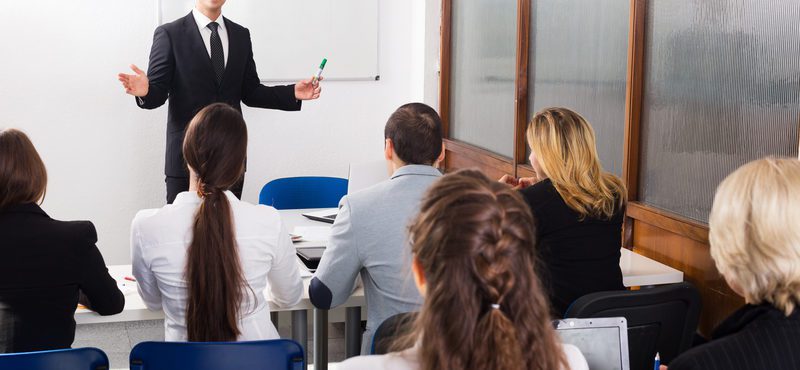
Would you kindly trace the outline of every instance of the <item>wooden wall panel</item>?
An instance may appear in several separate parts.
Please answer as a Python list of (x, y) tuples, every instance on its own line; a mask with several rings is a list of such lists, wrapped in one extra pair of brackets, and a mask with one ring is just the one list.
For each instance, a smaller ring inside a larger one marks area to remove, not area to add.
[(528, 109), (529, 44), (531, 5), (531, 0), (518, 0), (517, 43), (517, 53), (516, 66), (517, 74), (515, 80), (515, 98), (514, 163), (525, 163), (527, 146), (525, 140), (525, 132), (527, 127)]
[(700, 292), (703, 304), (699, 329), (704, 336), (708, 337), (715, 326), (734, 311), (744, 304), (744, 300), (733, 292), (727, 285), (724, 279), (718, 272), (711, 258), (708, 245), (639, 220), (633, 220), (633, 241), (634, 251), (684, 272), (684, 279), (695, 285)]
[(515, 176), (519, 178), (524, 177), (534, 177), (535, 173), (530, 165), (526, 164), (518, 164), (516, 167), (517, 171)]
[(499, 179), (506, 174), (514, 175), (514, 167), (511, 163), (511, 159), (503, 157), (485, 150), (454, 140), (445, 140), (446, 151), (444, 163), (445, 172), (451, 172), (458, 169), (467, 168), (477, 168), (492, 179)]
[(442, 14), (440, 53), (440, 67), (439, 90), (439, 112), (443, 127), (443, 137), (448, 138), (450, 131), (450, 91), (451, 69), (452, 29), (451, 25), (452, 15), (452, 0), (442, 0)]

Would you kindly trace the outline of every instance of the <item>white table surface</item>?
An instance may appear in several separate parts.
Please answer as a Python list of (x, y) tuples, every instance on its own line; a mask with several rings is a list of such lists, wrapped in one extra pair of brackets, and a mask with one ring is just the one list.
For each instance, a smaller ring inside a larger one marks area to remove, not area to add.
[(621, 252), (620, 267), (622, 271), (623, 279), (623, 285), (627, 287), (660, 285), (665, 284), (679, 283), (683, 281), (683, 272), (641, 255), (622, 247)]
[[(163, 311), (151, 311), (146, 308), (137, 291), (136, 283), (124, 280), (125, 276), (131, 276), (131, 265), (112, 265), (108, 266), (110, 274), (118, 283), (125, 296), (126, 301), (124, 310), (119, 314), (108, 316), (102, 316), (92, 311), (82, 308), (76, 309), (75, 318), (77, 324), (86, 324), (164, 319)], [(623, 283), (625, 287), (658, 285), (683, 282), (683, 272), (623, 248), (621, 252), (620, 266), (623, 274)], [(304, 210), (285, 210), (279, 211), (287, 229), (291, 232), (297, 226), (326, 226), (330, 228), (330, 224), (309, 220), (301, 214), (321, 209), (306, 209)], [(272, 302), (268, 292), (264, 292), (272, 311), (308, 310), (313, 308), (308, 296), (308, 290), (311, 274), (298, 259), (304, 286), (302, 299), (298, 305), (287, 308), (277, 308)], [(341, 307), (365, 306), (365, 302), (363, 288), (359, 287)], [(296, 247), (307, 245), (321, 245), (320, 241), (306, 241), (295, 243)]]

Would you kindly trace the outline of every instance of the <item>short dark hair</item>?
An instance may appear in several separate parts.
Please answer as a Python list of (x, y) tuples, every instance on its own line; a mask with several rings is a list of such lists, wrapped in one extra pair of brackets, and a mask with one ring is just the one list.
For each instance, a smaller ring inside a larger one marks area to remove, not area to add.
[(424, 164), (431, 165), (439, 158), (442, 148), (442, 124), (438, 113), (428, 105), (421, 103), (409, 103), (398, 108), (389, 118), (385, 127), (385, 138), (392, 140), (395, 152), (401, 160), (407, 164)]
[(45, 167), (38, 153), (29, 138), (22, 132), (15, 129), (0, 130), (0, 210), (9, 206), (26, 203), (35, 203), (44, 197), (46, 191), (47, 175)]

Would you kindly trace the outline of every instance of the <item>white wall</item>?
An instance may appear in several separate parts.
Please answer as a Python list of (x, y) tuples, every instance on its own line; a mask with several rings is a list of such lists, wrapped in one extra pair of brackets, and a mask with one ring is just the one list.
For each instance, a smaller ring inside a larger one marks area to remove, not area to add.
[[(115, 74), (126, 71), (130, 62), (146, 68), (156, 16), (156, 1), (58, 0), (5, 2), (4, 22), (0, 22), (0, 35), (5, 35), (0, 60), (0, 128), (17, 127), (28, 133), (42, 156), (49, 173), (48, 191), (43, 207), (54, 219), (87, 219), (93, 221), (98, 230), (100, 250), (109, 264), (129, 263), (129, 224), (138, 209), (163, 206), (165, 194), (163, 175), (165, 140), (166, 106), (153, 111), (139, 110), (130, 96), (124, 95)], [(288, 176), (309, 175), (347, 176), (348, 163), (382, 158), (384, 124), (390, 113), (402, 103), (423, 100), (425, 47), (425, 0), (380, 0), (380, 82), (324, 82), (321, 100), (305, 103), (302, 112), (283, 112), (244, 108), (244, 115), (249, 127), (248, 169), (243, 199), (255, 203), (262, 184), (271, 179)]]

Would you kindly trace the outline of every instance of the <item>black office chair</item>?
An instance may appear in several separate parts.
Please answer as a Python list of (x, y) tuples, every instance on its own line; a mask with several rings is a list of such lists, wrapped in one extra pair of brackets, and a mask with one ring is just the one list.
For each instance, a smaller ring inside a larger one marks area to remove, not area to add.
[[(389, 353), (395, 340), (408, 333), (413, 329), (413, 325), (417, 316), (417, 312), (410, 312), (406, 313), (401, 313), (390, 317), (380, 324), (376, 330), (373, 339), (371, 349), (371, 354), (379, 355)], [(401, 348), (397, 348), (399, 351)]]
[(599, 292), (586, 295), (574, 301), (565, 314), (565, 318), (625, 317), (627, 319), (630, 366), (631, 370), (652, 369), (655, 353), (659, 352), (663, 363), (667, 364), (681, 353), (690, 348), (698, 323), (701, 305), (699, 293), (694, 286), (686, 282), (630, 291), (624, 290)]

